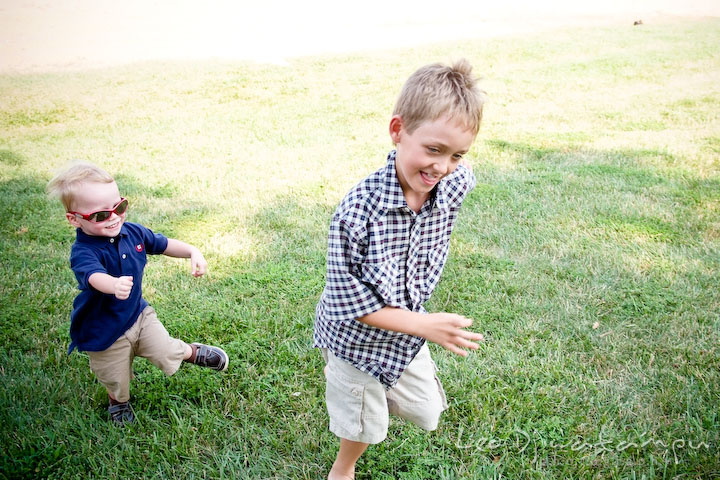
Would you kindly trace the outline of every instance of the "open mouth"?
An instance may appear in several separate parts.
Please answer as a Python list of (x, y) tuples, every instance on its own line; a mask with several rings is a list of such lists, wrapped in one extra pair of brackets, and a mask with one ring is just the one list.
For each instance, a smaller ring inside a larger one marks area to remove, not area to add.
[(427, 174), (423, 172), (420, 172), (420, 175), (424, 183), (429, 186), (433, 186), (439, 181), (440, 177), (438, 176), (432, 176)]

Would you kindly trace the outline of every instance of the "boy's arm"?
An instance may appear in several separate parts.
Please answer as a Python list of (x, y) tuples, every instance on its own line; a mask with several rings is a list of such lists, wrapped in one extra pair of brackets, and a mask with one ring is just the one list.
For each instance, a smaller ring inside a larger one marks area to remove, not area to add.
[(184, 242), (174, 239), (168, 239), (167, 247), (163, 253), (164, 255), (179, 258), (190, 258), (192, 274), (197, 277), (204, 275), (207, 270), (207, 263), (202, 254), (197, 248)]
[(90, 288), (105, 294), (115, 295), (120, 300), (124, 300), (128, 298), (131, 292), (133, 285), (133, 278), (130, 276), (125, 276), (115, 277), (107, 273), (106, 269), (97, 252), (80, 244), (76, 243), (72, 246), (70, 261), (72, 270), (75, 275), (78, 282), (78, 287), (82, 290)]
[(472, 320), (456, 314), (444, 313), (423, 314), (389, 306), (385, 306), (379, 310), (359, 318), (357, 320), (365, 324), (379, 328), (420, 337), (437, 344), (461, 356), (466, 356), (467, 352), (460, 348), (478, 349), (478, 344), (470, 340), (481, 341), (485, 338), (481, 334), (464, 330), (472, 324)]
[(97, 272), (90, 275), (87, 282), (95, 289), (103, 293), (115, 295), (118, 299), (123, 300), (127, 299), (131, 292), (133, 284), (133, 278), (129, 276), (114, 277), (105, 273)]

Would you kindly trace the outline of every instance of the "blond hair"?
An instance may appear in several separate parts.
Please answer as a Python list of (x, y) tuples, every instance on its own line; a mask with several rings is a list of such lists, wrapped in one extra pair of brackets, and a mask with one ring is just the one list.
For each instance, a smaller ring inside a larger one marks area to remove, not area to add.
[(477, 81), (472, 75), (472, 67), (466, 59), (460, 59), (451, 66), (447, 66), (439, 63), (431, 64), (422, 67), (410, 76), (404, 85), (396, 103), (393, 115), (399, 115), (403, 120), (405, 129), (411, 134), (422, 123), (426, 121), (433, 121), (444, 115), (458, 121), (469, 130), (477, 134), (481, 123), (483, 106), (485, 99), (485, 93), (477, 87)]
[(75, 161), (67, 168), (56, 175), (47, 185), (47, 192), (52, 196), (58, 197), (68, 212), (73, 210), (73, 203), (76, 193), (81, 187), (83, 183), (110, 183), (114, 182), (114, 178), (104, 170), (91, 163), (83, 161)]

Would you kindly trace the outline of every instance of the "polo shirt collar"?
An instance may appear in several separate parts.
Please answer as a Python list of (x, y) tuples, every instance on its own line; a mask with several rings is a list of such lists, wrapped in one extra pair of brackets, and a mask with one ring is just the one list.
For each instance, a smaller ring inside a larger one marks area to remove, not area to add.
[(120, 236), (124, 237), (128, 235), (125, 223), (122, 224), (121, 230), (117, 237), (113, 237), (97, 236), (89, 235), (84, 232), (79, 228), (76, 229), (76, 238), (78, 242), (83, 243), (89, 244), (100, 245), (110, 243), (114, 243)]

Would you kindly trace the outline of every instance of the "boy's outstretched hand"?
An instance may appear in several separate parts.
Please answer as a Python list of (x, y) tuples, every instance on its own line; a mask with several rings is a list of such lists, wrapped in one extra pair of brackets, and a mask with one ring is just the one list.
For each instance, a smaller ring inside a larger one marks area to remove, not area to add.
[(199, 277), (206, 273), (208, 264), (199, 249), (182, 241), (170, 238), (163, 255), (165, 255), (177, 258), (190, 258), (191, 270), (192, 276)]
[(201, 252), (197, 249), (193, 249), (190, 258), (192, 276), (199, 277), (206, 273), (208, 264)]
[(114, 296), (120, 300), (124, 300), (128, 298), (131, 292), (133, 284), (133, 276), (121, 276), (116, 279), (114, 286)]
[(473, 341), (481, 342), (485, 340), (482, 334), (464, 330), (466, 328), (472, 325), (473, 321), (470, 319), (457, 314), (447, 313), (432, 313), (423, 316), (422, 334), (420, 335), (429, 341), (433, 342), (458, 355), (462, 356), (466, 356), (468, 352), (462, 349), (470, 349), (475, 350), (480, 346)]
[(418, 336), (437, 344), (460, 356), (467, 356), (467, 351), (462, 349), (476, 349), (480, 346), (476, 343), (484, 340), (483, 334), (463, 330), (473, 324), (472, 320), (457, 314), (447, 313), (438, 313), (424, 314), (409, 311), (395, 307), (385, 306), (377, 311), (359, 318), (357, 320), (368, 325), (387, 330)]

